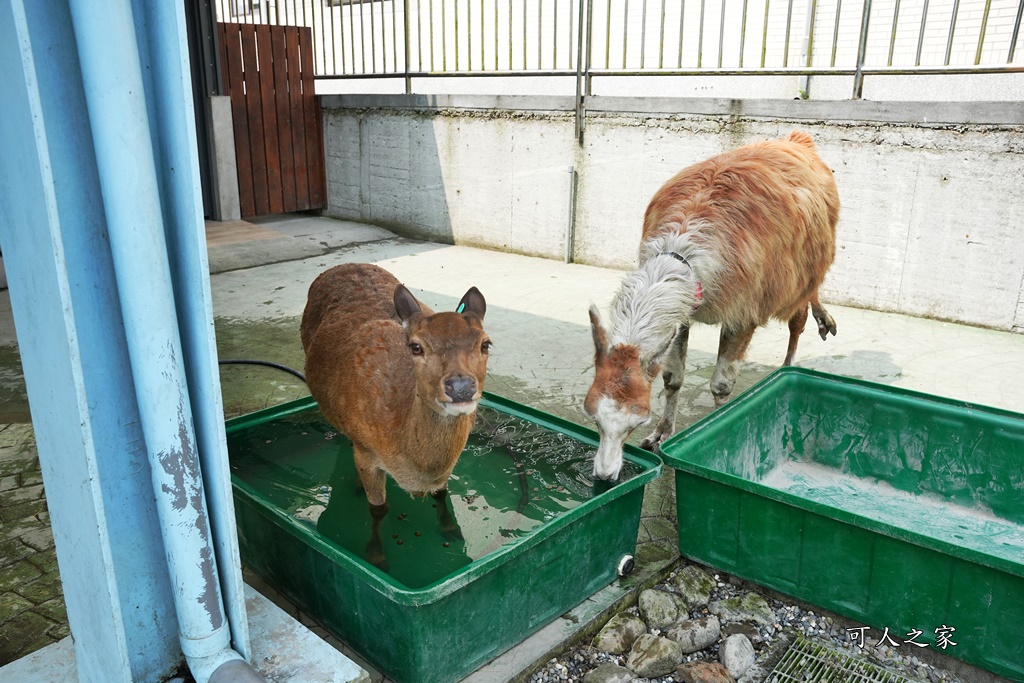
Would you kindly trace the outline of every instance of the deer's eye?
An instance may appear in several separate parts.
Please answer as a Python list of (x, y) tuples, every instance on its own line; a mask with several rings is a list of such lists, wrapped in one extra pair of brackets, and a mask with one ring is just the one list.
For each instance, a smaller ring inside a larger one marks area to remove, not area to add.
[(407, 345), (413, 355), (422, 356), (424, 351), (422, 345), (416, 342), (412, 342)]
[(489, 351), (493, 344), (490, 340), (485, 340), (481, 345), (481, 352), (484, 354), (488, 354)]

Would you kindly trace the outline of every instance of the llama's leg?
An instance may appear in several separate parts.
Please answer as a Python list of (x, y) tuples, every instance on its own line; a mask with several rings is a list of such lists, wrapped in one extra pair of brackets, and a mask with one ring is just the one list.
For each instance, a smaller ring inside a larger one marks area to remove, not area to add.
[(430, 494), (436, 502), (437, 516), (439, 527), (443, 536), (450, 540), (463, 540), (463, 536), (453, 512), (448, 508), (448, 501), (449, 497), (447, 488), (445, 488)]
[(829, 333), (836, 337), (837, 329), (835, 321), (820, 302), (816, 293), (810, 298), (810, 304), (813, 316), (817, 322), (819, 334), (824, 341)]
[(804, 330), (808, 315), (808, 306), (805, 304), (791, 317), (788, 324), (790, 333), (787, 352), (783, 365), (786, 366), (792, 365), (798, 345), (800, 336)]
[(746, 352), (756, 327), (750, 326), (737, 332), (731, 331), (723, 326), (720, 337), (720, 343), (716, 367), (711, 380), (711, 389), (717, 407), (724, 404), (728, 399), (734, 387), (739, 364)]
[(640, 447), (654, 452), (661, 443), (670, 437), (675, 432), (675, 420), (678, 401), (678, 393), (683, 383), (684, 369), (688, 344), (689, 327), (681, 327), (665, 356), (662, 376), (664, 385), (665, 397), (665, 405), (662, 417), (654, 431), (641, 442)]

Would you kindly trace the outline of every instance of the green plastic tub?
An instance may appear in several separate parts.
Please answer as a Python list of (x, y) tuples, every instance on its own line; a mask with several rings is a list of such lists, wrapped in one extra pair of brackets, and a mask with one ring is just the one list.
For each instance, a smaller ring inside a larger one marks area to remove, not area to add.
[(363, 550), (371, 533), (366, 500), (353, 478), (350, 443), (324, 422), (312, 399), (303, 399), (229, 421), (227, 426), (241, 554), (246, 565), (396, 682), (437, 683), (459, 680), (617, 578), (621, 561), (635, 551), (644, 485), (662, 472), (661, 460), (632, 447), (626, 453), (628, 479), (614, 486), (588, 481), (597, 434), (574, 424), (487, 394), (478, 413), (477, 425), (450, 481), (450, 503), (464, 538), (443, 535), (430, 497), (416, 499), (389, 483), (389, 513), (379, 529), (388, 571), (371, 564)]
[(886, 629), (905, 653), (918, 651), (909, 639), (1012, 679), (1024, 678), (1024, 416), (877, 384), (785, 367), (662, 445), (665, 463), (676, 470), (679, 547), (683, 555), (852, 618), (873, 628), (866, 634), (879, 640)]

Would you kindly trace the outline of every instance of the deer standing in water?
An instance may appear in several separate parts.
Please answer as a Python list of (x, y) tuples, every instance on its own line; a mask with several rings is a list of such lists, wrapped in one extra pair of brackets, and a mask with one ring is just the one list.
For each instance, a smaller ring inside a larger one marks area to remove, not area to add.
[(446, 503), (448, 480), (472, 429), (485, 378), (490, 341), (482, 325), (486, 309), (485, 297), (474, 287), (468, 290), (455, 311), (436, 313), (418, 301), (391, 273), (371, 264), (345, 264), (326, 270), (311, 284), (301, 324), (307, 384), (326, 420), (351, 440), (356, 469), (366, 495), (374, 524), (368, 551), (372, 563), (383, 565), (383, 555), (378, 528), (387, 511), (385, 480), (389, 473), (401, 488), (414, 495), (431, 495), (436, 499), (442, 532), (455, 539), (460, 534)]
[(601, 439), (594, 466), (594, 477), (616, 480), (622, 465), (622, 446), (629, 434), (649, 420), (652, 383), (661, 371), (665, 389), (665, 407), (661, 420), (640, 445), (653, 451), (674, 432), (678, 392), (682, 384), (690, 323), (721, 324), (719, 352), (710, 387), (717, 406), (725, 402), (734, 388), (738, 368), (756, 328), (773, 318), (789, 322), (790, 337), (784, 364), (791, 365), (810, 307), (822, 339), (836, 334), (836, 323), (818, 300), (818, 290), (835, 256), (835, 229), (841, 205), (832, 172), (820, 158), (810, 135), (795, 131), (784, 138), (753, 143), (685, 168), (659, 188), (646, 209), (638, 269), (626, 276), (612, 302), (610, 327), (605, 329), (596, 306), (591, 306), (590, 318), (595, 348), (595, 378), (583, 406), (598, 424)]

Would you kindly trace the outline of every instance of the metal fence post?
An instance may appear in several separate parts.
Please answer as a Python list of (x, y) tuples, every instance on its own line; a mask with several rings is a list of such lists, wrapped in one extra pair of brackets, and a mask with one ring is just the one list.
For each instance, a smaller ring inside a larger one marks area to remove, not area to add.
[(404, 78), (406, 94), (411, 94), (411, 77), (410, 73), (411, 69), (410, 42), (410, 19), (409, 14), (410, 0), (404, 0), (403, 4), (404, 14), (404, 37), (405, 59), (405, 74)]
[(583, 139), (585, 108), (585, 98), (583, 86), (584, 74), (584, 30), (585, 26), (584, 13), (584, 0), (579, 0), (579, 11), (577, 37), (577, 58), (576, 81), (575, 112), (575, 135), (578, 143), (582, 145)]
[(863, 69), (866, 53), (871, 6), (871, 0), (865, 0), (861, 24), (861, 31), (860, 40), (858, 48), (857, 61), (852, 98), (856, 100), (862, 99), (863, 83)]

